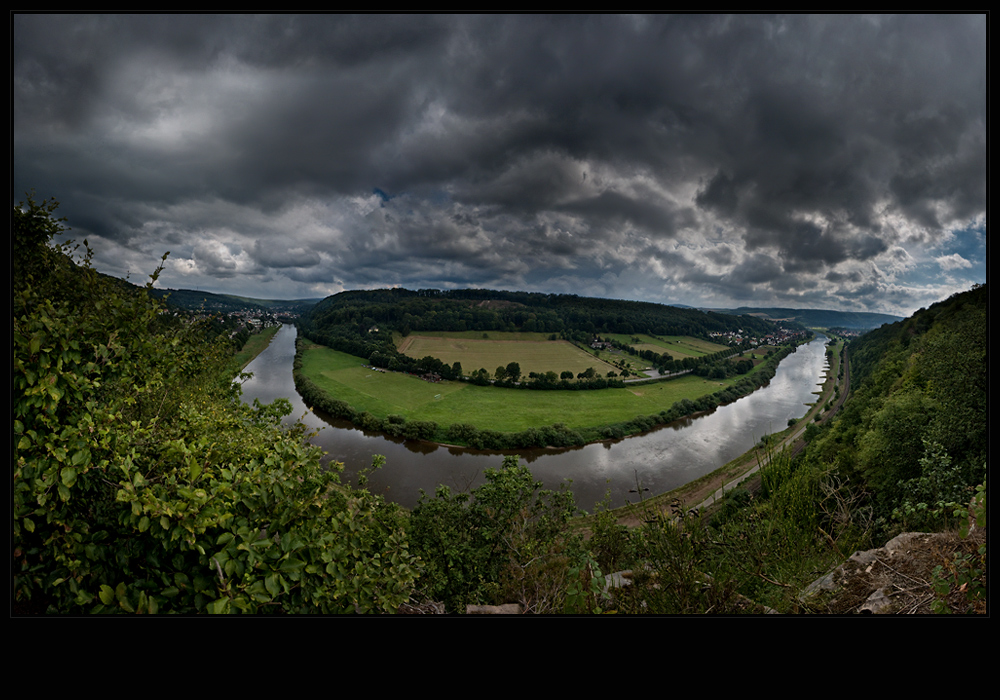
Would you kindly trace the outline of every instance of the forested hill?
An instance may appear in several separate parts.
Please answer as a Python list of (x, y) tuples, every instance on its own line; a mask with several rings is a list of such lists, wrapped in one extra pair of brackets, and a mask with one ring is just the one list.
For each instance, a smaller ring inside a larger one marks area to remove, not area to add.
[(589, 339), (594, 333), (648, 333), (656, 335), (684, 335), (707, 337), (710, 332), (740, 331), (763, 335), (775, 329), (772, 322), (750, 316), (735, 316), (645, 302), (615, 300), (567, 295), (473, 289), (455, 290), (425, 290), (386, 289), (369, 291), (348, 291), (327, 298), (315, 306), (306, 321), (316, 331), (329, 332), (335, 329), (361, 328), (364, 333), (374, 325), (399, 331), (405, 335), (412, 331), (518, 331), (552, 333), (582, 340)]
[(184, 309), (194, 311), (202, 310), (210, 312), (230, 312), (248, 309), (276, 312), (302, 313), (316, 304), (319, 299), (293, 300), (271, 300), (251, 298), (186, 289), (170, 289), (154, 288), (150, 293), (170, 306), (175, 306)]
[(987, 466), (987, 289), (982, 285), (916, 312), (912, 317), (867, 333), (849, 344), (853, 392), (838, 420), (809, 446), (804, 461), (825, 469), (834, 464), (840, 476), (860, 484), (874, 496), (875, 511), (885, 522), (912, 528), (936, 527), (947, 521), (950, 513), (942, 503), (967, 503), (976, 485), (984, 482)]
[(740, 307), (735, 309), (717, 309), (721, 313), (743, 315), (750, 314), (774, 320), (787, 319), (808, 327), (863, 329), (877, 328), (884, 324), (902, 321), (903, 317), (886, 314), (866, 312), (854, 312), (818, 309), (801, 309), (762, 307)]

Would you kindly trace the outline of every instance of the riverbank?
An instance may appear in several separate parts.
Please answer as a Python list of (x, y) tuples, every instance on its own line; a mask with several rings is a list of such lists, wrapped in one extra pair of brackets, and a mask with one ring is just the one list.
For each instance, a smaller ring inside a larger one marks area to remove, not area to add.
[[(821, 388), (816, 394), (818, 398), (801, 418), (782, 431), (765, 436), (750, 450), (713, 471), (678, 488), (643, 499), (639, 502), (612, 510), (620, 524), (632, 527), (639, 526), (650, 512), (661, 512), (669, 514), (710, 509), (731, 491), (740, 486), (754, 493), (759, 487), (759, 478), (756, 474), (761, 466), (767, 463), (770, 454), (784, 450), (796, 454), (804, 448), (806, 431), (809, 425), (827, 422), (839, 411), (850, 390), (850, 372), (842, 339), (835, 339), (831, 347), (833, 352), (827, 355), (830, 362)], [(587, 529), (592, 516), (584, 516), (576, 525), (582, 529)]]
[(241, 371), (244, 369), (259, 355), (268, 347), (271, 341), (280, 328), (280, 326), (273, 326), (263, 329), (258, 333), (251, 335), (240, 351), (235, 356), (235, 362)]
[(301, 339), (297, 341), (293, 375), (296, 388), (307, 404), (335, 418), (346, 420), (367, 431), (380, 431), (393, 437), (501, 451), (543, 447), (572, 447), (633, 436), (718, 407), (746, 396), (771, 381), (781, 360), (795, 350), (795, 346), (782, 346), (746, 374), (720, 380), (691, 376), (645, 383), (641, 386), (583, 391), (535, 390), (478, 386), (462, 382), (425, 382), (414, 376), (368, 368), (363, 360)]

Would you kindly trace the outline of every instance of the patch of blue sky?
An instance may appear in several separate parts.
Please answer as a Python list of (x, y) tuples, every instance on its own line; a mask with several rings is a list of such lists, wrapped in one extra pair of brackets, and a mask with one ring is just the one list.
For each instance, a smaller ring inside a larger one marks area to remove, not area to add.
[(956, 230), (943, 240), (934, 252), (944, 256), (957, 255), (974, 264), (979, 261), (985, 269), (985, 256), (986, 226), (985, 222), (976, 222), (963, 229)]
[(984, 259), (970, 260), (963, 257), (959, 258), (951, 254), (934, 259), (918, 263), (909, 269), (898, 274), (894, 280), (899, 284), (910, 286), (925, 286), (929, 284), (958, 284), (968, 287), (975, 283), (985, 282), (986, 268)]

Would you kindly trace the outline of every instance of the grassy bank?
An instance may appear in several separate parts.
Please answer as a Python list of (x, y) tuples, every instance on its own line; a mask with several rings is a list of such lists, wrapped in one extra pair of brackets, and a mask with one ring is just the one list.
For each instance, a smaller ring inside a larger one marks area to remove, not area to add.
[(270, 327), (264, 329), (259, 333), (250, 336), (243, 348), (236, 354), (234, 360), (239, 368), (243, 369), (253, 361), (269, 344), (271, 340), (280, 327)]

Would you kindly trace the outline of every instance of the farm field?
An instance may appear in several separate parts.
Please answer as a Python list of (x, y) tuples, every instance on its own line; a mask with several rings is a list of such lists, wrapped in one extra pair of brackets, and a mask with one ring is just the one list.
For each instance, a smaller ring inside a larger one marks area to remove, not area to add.
[(675, 402), (685, 398), (694, 399), (735, 383), (736, 379), (714, 380), (688, 376), (670, 381), (617, 389), (590, 391), (547, 391), (508, 389), (445, 381), (431, 383), (406, 374), (380, 371), (364, 367), (365, 360), (321, 346), (309, 344), (303, 352), (302, 372), (333, 398), (345, 401), (359, 411), (367, 411), (382, 419), (393, 413), (404, 416), (409, 420), (430, 420), (443, 427), (458, 423), (466, 423), (501, 432), (514, 432), (561, 422), (573, 430), (631, 420), (638, 415), (649, 415), (671, 407)]
[(460, 361), (465, 375), (484, 367), (491, 375), (497, 367), (512, 362), (518, 363), (525, 378), (530, 372), (544, 373), (550, 371), (560, 374), (564, 371), (571, 371), (576, 375), (591, 367), (604, 376), (608, 371), (617, 369), (567, 341), (549, 341), (544, 333), (521, 334), (517, 333), (489, 333), (489, 339), (482, 339), (483, 333), (466, 332), (462, 333), (436, 333), (432, 335), (409, 335), (399, 346), (400, 352), (417, 359), (427, 356), (435, 357), (450, 365)]
[(640, 352), (647, 349), (657, 353), (667, 352), (675, 359), (683, 359), (689, 357), (699, 357), (717, 352), (726, 349), (727, 346), (688, 336), (664, 336), (657, 338), (643, 334), (635, 335), (642, 340), (637, 344), (630, 342), (633, 336), (628, 334), (609, 334), (606, 336), (630, 345)]

